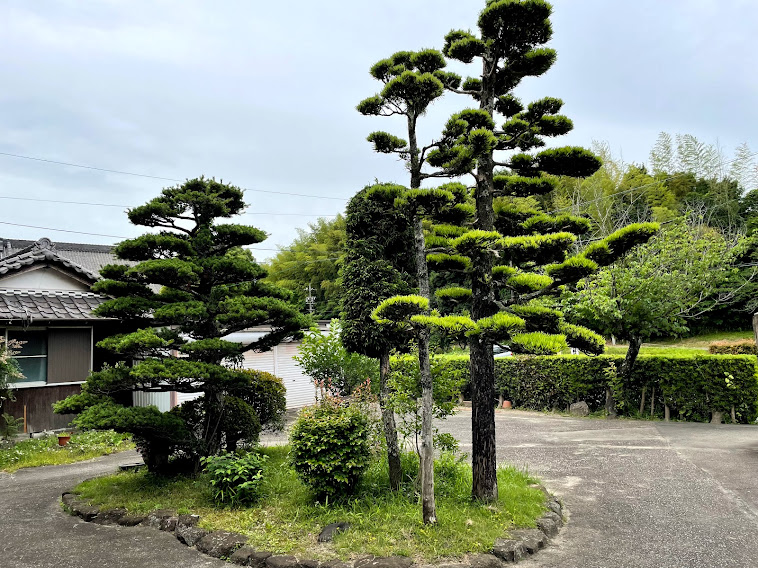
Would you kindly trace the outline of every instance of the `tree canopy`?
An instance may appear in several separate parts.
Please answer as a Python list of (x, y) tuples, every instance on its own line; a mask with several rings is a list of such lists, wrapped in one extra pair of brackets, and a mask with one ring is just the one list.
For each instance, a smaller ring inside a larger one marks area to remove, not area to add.
[[(242, 247), (264, 241), (266, 234), (252, 226), (219, 222), (241, 213), (245, 206), (241, 189), (212, 179), (197, 178), (163, 190), (159, 196), (127, 213), (131, 223), (156, 230), (117, 244), (114, 253), (124, 263), (105, 266), (101, 272), (103, 279), (95, 284), (92, 290), (111, 297), (97, 309), (97, 315), (121, 319), (127, 332), (103, 340), (99, 344), (125, 361), (90, 374), (81, 392), (57, 404), (56, 412), (81, 412), (74, 422), (83, 427), (109, 428), (134, 433), (149, 469), (159, 471), (166, 467), (170, 456), (185, 456), (195, 465), (198, 457), (217, 453), (223, 445), (233, 448), (239, 440), (255, 440), (260, 429), (260, 404), (275, 390), (283, 397), (284, 388), (254, 374), (232, 368), (247, 350), (266, 351), (286, 338), (299, 337), (309, 321), (290, 303), (291, 293), (264, 281), (266, 271), (238, 250)], [(202, 394), (200, 398), (163, 414), (154, 407), (130, 407), (132, 390), (152, 392), (171, 391)], [(271, 331), (247, 345), (225, 338), (230, 334), (255, 326), (268, 326)]]

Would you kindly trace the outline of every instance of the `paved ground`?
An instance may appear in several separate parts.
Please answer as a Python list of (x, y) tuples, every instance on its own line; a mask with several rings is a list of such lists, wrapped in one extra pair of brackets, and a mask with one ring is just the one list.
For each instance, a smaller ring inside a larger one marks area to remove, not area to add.
[(83, 464), (25, 469), (11, 475), (0, 473), (0, 568), (172, 568), (229, 567), (227, 563), (206, 556), (179, 543), (173, 535), (150, 528), (109, 526), (87, 523), (63, 513), (60, 506), (60, 494), (85, 478), (113, 471), (119, 463), (133, 462), (138, 458), (134, 452), (126, 452)]
[[(572, 517), (559, 538), (547, 549), (520, 565), (528, 567), (594, 568), (751, 567), (758, 565), (758, 427), (725, 426), (575, 419), (515, 411), (497, 411), (498, 459), (523, 466), (542, 478), (567, 506)], [(172, 535), (145, 528), (127, 528), (84, 523), (61, 512), (58, 496), (82, 479), (113, 470), (118, 463), (134, 461), (134, 454), (126, 453), (83, 464), (22, 470), (13, 475), (0, 474), (0, 568), (189, 567), (230, 566), (182, 546)], [(470, 412), (465, 411), (445, 422), (443, 429), (452, 432), (462, 441), (462, 450), (470, 450)]]
[[(551, 490), (562, 498), (570, 513), (570, 522), (553, 545), (520, 565), (529, 566), (577, 568), (635, 567), (752, 567), (758, 565), (758, 427), (576, 419), (515, 411), (497, 411), (498, 459), (520, 465), (542, 478)], [(470, 411), (449, 419), (445, 428), (464, 442), (462, 449), (470, 451)]]

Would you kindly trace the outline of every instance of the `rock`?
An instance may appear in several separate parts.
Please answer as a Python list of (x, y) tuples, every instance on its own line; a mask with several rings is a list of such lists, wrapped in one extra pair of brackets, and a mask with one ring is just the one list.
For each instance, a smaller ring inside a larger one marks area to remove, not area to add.
[(175, 531), (175, 535), (178, 540), (184, 544), (191, 547), (196, 545), (201, 539), (208, 535), (208, 531), (194, 526), (178, 525)]
[(528, 553), (533, 554), (545, 546), (547, 538), (541, 530), (537, 529), (521, 529), (511, 532), (511, 536), (522, 541)]
[(413, 560), (407, 557), (395, 556), (389, 557), (368, 557), (354, 561), (354, 568), (408, 568), (413, 564)]
[(536, 520), (536, 525), (538, 529), (542, 531), (548, 538), (552, 538), (558, 534), (558, 527), (557, 523), (553, 520), (544, 516)]
[(200, 519), (199, 515), (188, 514), (183, 515), (179, 515), (177, 519), (177, 526), (193, 527), (197, 525)]
[(250, 555), (248, 559), (248, 565), (258, 568), (264, 568), (266, 565), (266, 560), (273, 555), (271, 552), (263, 551), (257, 551)]
[(298, 559), (298, 563), (301, 568), (321, 568), (321, 562), (317, 560), (313, 559)]
[(70, 509), (71, 505), (74, 501), (78, 500), (78, 496), (76, 494), (68, 492), (62, 494), (61, 500), (64, 506)]
[(134, 514), (126, 514), (118, 519), (118, 524), (122, 526), (126, 526), (130, 527), (138, 525), (146, 520), (146, 516), (142, 515)]
[(569, 410), (570, 414), (578, 416), (588, 416), (590, 412), (587, 402), (581, 401), (580, 402), (574, 403), (570, 405)]
[(71, 501), (69, 506), (74, 515), (78, 516), (88, 522), (93, 521), (99, 512), (99, 509), (90, 505), (87, 502), (77, 499)]
[(329, 561), (321, 563), (321, 568), (350, 568), (352, 565), (342, 561), (336, 560)]
[(517, 562), (522, 559), (527, 555), (527, 551), (523, 541), (516, 539), (496, 539), (492, 550), (493, 554), (502, 560), (508, 562)]
[(248, 566), (249, 562), (250, 556), (256, 552), (254, 548), (250, 546), (246, 545), (238, 549), (233, 553), (229, 559), (231, 562), (239, 565)]
[(172, 517), (167, 517), (162, 519), (159, 527), (161, 531), (172, 532), (176, 529), (178, 521), (178, 517), (174, 516), (170, 516)]
[(532, 484), (531, 484), (527, 487), (539, 490), (544, 494), (546, 498), (550, 499), (552, 497), (551, 495), (545, 487), (544, 485), (536, 483)]
[[(195, 543), (197, 550), (215, 558), (228, 557), (237, 549), (246, 544), (247, 540), (246, 536), (236, 533), (221, 530), (208, 533)], [(193, 527), (192, 530), (203, 530)]]
[(93, 522), (100, 524), (117, 524), (122, 517), (127, 514), (127, 510), (123, 508), (118, 508), (114, 509), (107, 509), (101, 510)]
[(335, 535), (339, 533), (347, 530), (350, 528), (350, 524), (346, 522), (338, 522), (336, 523), (332, 523), (323, 528), (321, 532), (318, 537), (318, 542), (332, 542)]
[(265, 562), (268, 568), (298, 568), (298, 560), (294, 556), (288, 555), (272, 555), (267, 558)]
[(558, 501), (554, 499), (547, 503), (547, 507), (553, 512), (560, 516), (562, 516), (562, 507)]
[(492, 554), (472, 554), (468, 556), (469, 565), (473, 568), (501, 568), (501, 560), (496, 556)]
[(172, 510), (166, 509), (159, 509), (149, 513), (144, 524), (148, 526), (160, 529), (162, 521), (167, 518), (176, 516), (176, 512)]
[(546, 518), (550, 519), (555, 522), (558, 527), (560, 527), (563, 525), (563, 521), (561, 516), (551, 510), (543, 514), (543, 517)]

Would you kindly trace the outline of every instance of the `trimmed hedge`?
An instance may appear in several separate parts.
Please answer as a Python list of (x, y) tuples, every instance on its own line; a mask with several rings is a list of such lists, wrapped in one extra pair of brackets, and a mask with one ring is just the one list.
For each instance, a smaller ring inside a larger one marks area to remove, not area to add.
[[(669, 406), (672, 417), (692, 421), (710, 421), (712, 411), (721, 411), (728, 417), (734, 407), (736, 421), (743, 423), (753, 423), (758, 415), (758, 361), (755, 356), (743, 355), (691, 355), (639, 355), (631, 381), (623, 385), (615, 373), (624, 359), (620, 356), (522, 356), (495, 359), (496, 379), (496, 391), (517, 407), (536, 410), (566, 410), (571, 403), (585, 400), (592, 411), (604, 408), (606, 386), (610, 384), (619, 402), (619, 413), (633, 416), (639, 413), (643, 391), (645, 395), (645, 414), (650, 414), (652, 399), (656, 416), (663, 416), (664, 404)], [(443, 356), (438, 358), (441, 363), (464, 368), (468, 376), (468, 356), (453, 357)]]
[(758, 355), (758, 348), (754, 340), (743, 340), (733, 341), (724, 340), (709, 343), (709, 354), (727, 354), (736, 355), (741, 354), (754, 355)]

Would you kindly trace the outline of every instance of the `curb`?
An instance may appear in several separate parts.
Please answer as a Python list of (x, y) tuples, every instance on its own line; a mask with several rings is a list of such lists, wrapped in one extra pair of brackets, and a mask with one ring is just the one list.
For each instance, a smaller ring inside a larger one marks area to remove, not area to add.
[[(353, 561), (322, 561), (288, 555), (276, 555), (270, 552), (257, 550), (247, 545), (247, 536), (227, 531), (208, 531), (197, 526), (200, 520), (199, 515), (178, 515), (175, 511), (164, 509), (153, 511), (147, 515), (130, 514), (124, 509), (98, 509), (71, 492), (63, 492), (61, 499), (65, 511), (87, 522), (125, 526), (147, 526), (171, 533), (182, 543), (212, 557), (224, 559), (238, 565), (260, 568), (412, 568), (432, 568), (433, 565), (416, 565), (410, 558), (397, 556), (385, 557), (363, 556)], [(507, 563), (515, 563), (545, 547), (564, 525), (564, 508), (560, 501), (542, 485), (533, 485), (545, 494), (548, 511), (536, 521), (537, 528), (512, 530), (507, 538), (497, 539), (489, 553), (469, 554), (463, 561), (442, 563), (439, 568), (497, 568)]]

